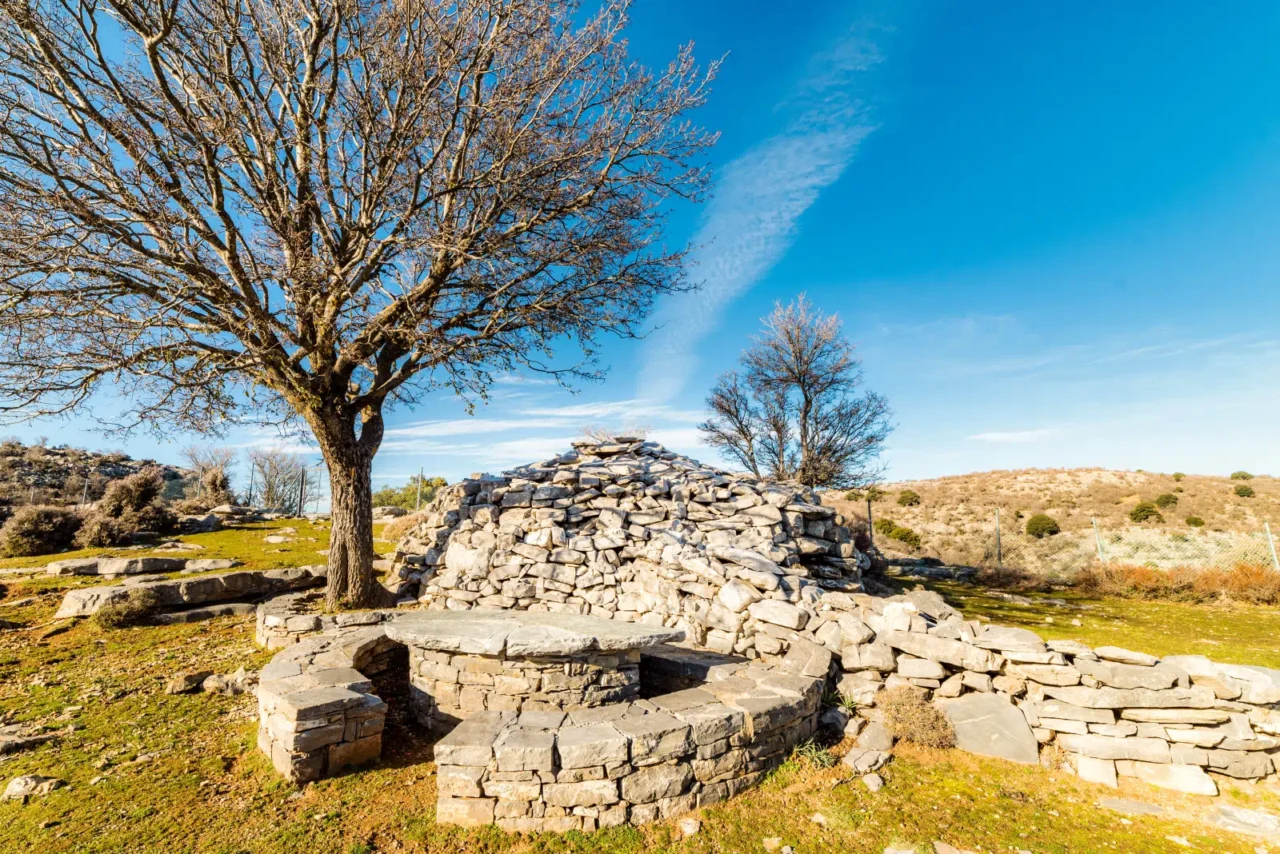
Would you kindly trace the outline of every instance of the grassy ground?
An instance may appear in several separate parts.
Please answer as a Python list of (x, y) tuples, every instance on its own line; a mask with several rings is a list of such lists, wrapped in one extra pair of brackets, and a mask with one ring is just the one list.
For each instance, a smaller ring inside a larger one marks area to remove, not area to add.
[[(1280, 608), (1239, 604), (1197, 604), (1104, 597), (1091, 597), (1067, 591), (1050, 594), (1020, 593), (1033, 601), (1030, 605), (1010, 603), (997, 593), (959, 582), (930, 582), (923, 585), (937, 591), (967, 616), (1000, 624), (1029, 628), (1047, 639), (1076, 639), (1090, 646), (1113, 645), (1158, 655), (1199, 654), (1224, 663), (1250, 664), (1280, 668), (1280, 650), (1275, 639), (1280, 636)], [(1045, 603), (1054, 599), (1067, 601), (1066, 606)]]
[[(269, 656), (253, 647), (251, 620), (228, 618), (201, 625), (130, 629), (107, 633), (87, 623), (40, 642), (22, 633), (0, 634), (0, 713), (6, 721), (39, 721), (58, 728), (75, 725), (59, 742), (8, 757), (0, 766), (0, 780), (31, 772), (60, 777), (70, 786), (27, 804), (0, 803), (0, 850), (55, 852), (293, 852), (349, 854), (376, 851), (525, 852), (680, 852), (761, 851), (764, 837), (778, 837), (802, 851), (880, 852), (892, 842), (927, 844), (935, 839), (986, 851), (1186, 851), (1166, 836), (1182, 836), (1200, 851), (1252, 852), (1257, 842), (1216, 831), (1196, 819), (1214, 803), (1133, 784), (1119, 794), (1165, 805), (1176, 818), (1126, 818), (1095, 806), (1098, 798), (1115, 794), (1065, 775), (946, 751), (902, 748), (884, 774), (889, 785), (874, 795), (855, 781), (842, 786), (843, 767), (820, 768), (797, 758), (774, 774), (765, 785), (733, 801), (704, 811), (702, 833), (684, 840), (671, 822), (586, 836), (513, 836), (490, 829), (465, 831), (433, 824), (434, 778), (428, 742), (410, 729), (389, 730), (387, 755), (377, 766), (298, 790), (277, 777), (255, 747), (255, 704), (251, 697), (163, 695), (163, 679), (184, 670), (259, 667)], [(1275, 786), (1232, 787), (1229, 797), (1249, 806), (1280, 807)], [(810, 821), (815, 812), (826, 817), (825, 828)]]
[[(272, 569), (324, 563), (326, 558), (319, 552), (328, 546), (329, 528), (328, 522), (300, 519), (288, 519), (268, 522), (259, 522), (224, 529), (216, 532), (178, 536), (173, 539), (201, 546), (199, 551), (164, 551), (121, 549), (82, 549), (44, 556), (0, 559), (0, 582), (26, 570), (37, 570), (56, 560), (101, 556), (143, 556), (156, 555), (183, 558), (230, 558), (240, 561), (243, 569)], [(53, 576), (33, 575), (25, 582), (29, 590), (48, 590), (110, 583), (94, 576)], [(295, 529), (290, 542), (275, 544), (265, 542), (265, 537), (286, 528)], [(389, 549), (393, 544), (377, 540), (374, 547), (381, 551)], [(375, 527), (375, 538), (383, 526), (379, 525)]]
[[(512, 836), (490, 828), (464, 831), (434, 825), (435, 780), (428, 739), (406, 724), (389, 727), (383, 759), (375, 766), (299, 789), (280, 779), (256, 750), (256, 705), (252, 696), (164, 695), (164, 680), (181, 672), (260, 667), (270, 656), (253, 645), (251, 618), (225, 618), (202, 624), (105, 631), (86, 621), (54, 635), (44, 628), (0, 632), (0, 723), (35, 723), (63, 733), (59, 741), (0, 758), (0, 784), (27, 772), (59, 777), (70, 785), (29, 803), (0, 802), (0, 852), (292, 852), (350, 854), (391, 851), (485, 854), (760, 852), (766, 837), (777, 837), (800, 852), (881, 852), (892, 843), (926, 846), (936, 839), (971, 850), (1053, 852), (1180, 852), (1189, 850), (1169, 837), (1183, 838), (1197, 851), (1254, 853), (1260, 841), (1216, 830), (1202, 820), (1222, 801), (1280, 813), (1280, 783), (1225, 784), (1220, 799), (1179, 796), (1130, 781), (1118, 792), (1080, 782), (1064, 772), (1017, 766), (960, 753), (900, 746), (884, 773), (888, 785), (877, 794), (844, 777), (842, 765), (826, 768), (795, 758), (756, 790), (700, 813), (702, 832), (685, 840), (673, 821), (588, 835)], [(1272, 611), (1073, 598), (1071, 610), (1041, 603), (1021, 607), (961, 585), (935, 586), (972, 615), (1035, 629), (1048, 637), (1076, 637), (1090, 644), (1114, 643), (1153, 652), (1203, 651), (1220, 660), (1280, 664), (1263, 639), (1276, 636), (1280, 620)], [(41, 578), (9, 582), (8, 603), (35, 594), (35, 602), (17, 607), (0, 605), (0, 617), (30, 626), (46, 627), (61, 595)], [(188, 538), (211, 545), (201, 556), (239, 556), (247, 562), (286, 560), (261, 546), (262, 527)], [(1098, 799), (1116, 795), (1163, 805), (1165, 816), (1128, 818), (1097, 806)], [(306, 560), (322, 544), (306, 542)], [(816, 812), (826, 819), (823, 827), (810, 820)]]

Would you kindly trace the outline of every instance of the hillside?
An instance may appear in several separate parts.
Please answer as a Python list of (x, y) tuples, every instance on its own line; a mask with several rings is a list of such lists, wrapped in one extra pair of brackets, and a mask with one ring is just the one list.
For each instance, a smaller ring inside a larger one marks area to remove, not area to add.
[[(1271, 557), (1262, 528), (1267, 521), (1280, 536), (1280, 479), (1261, 475), (1245, 480), (1222, 476), (1085, 469), (991, 471), (919, 481), (902, 481), (880, 485), (883, 494), (872, 503), (873, 518), (887, 519), (920, 535), (919, 549), (879, 533), (875, 542), (891, 552), (937, 557), (953, 563), (992, 565), (996, 562), (995, 519), (997, 507), (1001, 517), (1001, 562), (1005, 565), (1030, 564), (1029, 568), (1077, 569), (1096, 559), (1100, 541), (1105, 560), (1168, 567), (1183, 565), (1225, 565), (1233, 562), (1268, 563)], [(1037, 512), (1052, 516), (1062, 532), (1039, 541), (1026, 534), (1026, 521)], [(844, 493), (827, 493), (824, 499), (848, 515), (866, 519), (866, 500), (846, 500)], [(1129, 515), (1140, 502), (1154, 502), (1166, 495), (1158, 511), (1160, 518), (1136, 524)], [(918, 494), (920, 503), (903, 507), (897, 500), (905, 490)], [(1242, 485), (1254, 491), (1251, 498), (1235, 494)], [(1188, 524), (1188, 519), (1202, 519), (1203, 525)]]
[(100, 497), (107, 484), (149, 467), (158, 467), (175, 490), (179, 482), (192, 474), (184, 469), (147, 459), (136, 460), (121, 452), (95, 452), (64, 446), (25, 445), (14, 440), (0, 441), (0, 505), (20, 505), (29, 503), (76, 504), (87, 494), (90, 500)]

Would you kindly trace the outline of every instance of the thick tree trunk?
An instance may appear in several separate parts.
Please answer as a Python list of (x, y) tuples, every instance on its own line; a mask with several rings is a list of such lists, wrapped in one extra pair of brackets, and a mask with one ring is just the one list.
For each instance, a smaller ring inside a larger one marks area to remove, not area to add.
[(329, 546), (326, 603), (331, 610), (341, 607), (366, 608), (389, 604), (391, 595), (376, 578), (373, 568), (372, 497), (371, 470), (372, 460), (381, 439), (382, 425), (380, 414), (365, 420), (361, 433), (357, 438), (353, 420), (346, 422), (338, 416), (326, 415), (311, 421), (329, 472), (331, 491), (331, 530)]

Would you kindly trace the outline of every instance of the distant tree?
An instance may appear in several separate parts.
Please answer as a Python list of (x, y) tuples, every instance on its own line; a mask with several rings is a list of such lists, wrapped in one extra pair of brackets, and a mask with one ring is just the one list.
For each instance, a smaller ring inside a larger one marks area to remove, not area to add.
[[(664, 225), (673, 200), (700, 200), (709, 185), (702, 158), (713, 139), (688, 118), (704, 102), (711, 74), (700, 72), (686, 46), (665, 69), (653, 72), (630, 59), (625, 34), (629, 0), (608, 0), (591, 16), (574, 0), (278, 0), (167, 0), (161, 3), (80, 0), (3, 0), (0, 14), (0, 409), (25, 419), (79, 408), (105, 383), (129, 393), (121, 425), (218, 432), (239, 419), (307, 426), (326, 460), (333, 504), (327, 602), (367, 606), (387, 599), (372, 569), (371, 466), (384, 434), (384, 409), (443, 388), (471, 398), (485, 395), (495, 373), (529, 368), (565, 379), (597, 375), (591, 360), (602, 334), (635, 335), (658, 296), (687, 288), (684, 248), (664, 245)], [(584, 354), (576, 363), (558, 358), (566, 347)]]
[(887, 401), (880, 394), (862, 391), (862, 368), (853, 346), (843, 335), (838, 315), (821, 315), (803, 295), (785, 307), (780, 302), (763, 322), (764, 328), (740, 358), (741, 372), (730, 371), (719, 378), (706, 402), (713, 416), (699, 426), (706, 442), (758, 476), (797, 481), (811, 487), (849, 488), (869, 484), (882, 472), (878, 457), (892, 426)]
[(897, 504), (904, 507), (911, 506), (917, 506), (922, 502), (919, 494), (912, 490), (907, 489), (900, 492), (897, 499)]
[(302, 457), (283, 448), (269, 446), (250, 448), (247, 455), (252, 474), (250, 480), (253, 490), (252, 501), (257, 506), (273, 509), (295, 511), (299, 508), (300, 489), (303, 508), (319, 495), (319, 477), (313, 474), (302, 477), (308, 466)]
[(1172, 474), (1172, 478), (1175, 482), (1179, 482), (1183, 480), (1186, 475), (1181, 472), (1176, 472)]
[(1158, 495), (1154, 502), (1159, 509), (1168, 509), (1177, 505), (1179, 500), (1177, 496), (1171, 493), (1165, 493)]
[(1254, 475), (1244, 470), (1240, 470), (1233, 472), (1229, 477), (1234, 480), (1250, 480), (1254, 478)]
[[(447, 485), (447, 481), (442, 477), (427, 477), (414, 474), (405, 485), (397, 487), (385, 486), (373, 494), (373, 506), (394, 506), (410, 511), (419, 510), (419, 499), (422, 507), (433, 499), (438, 489)], [(419, 482), (422, 483), (419, 491)]]
[(208, 444), (192, 444), (181, 449), (181, 456), (196, 477), (186, 487), (187, 496), (211, 507), (231, 502), (231, 472), (234, 466), (237, 454), (236, 449)]
[(1234, 490), (1234, 494), (1239, 497), (1246, 498), (1251, 498), (1255, 496), (1255, 492), (1253, 488), (1247, 485), (1242, 484), (1236, 486)]

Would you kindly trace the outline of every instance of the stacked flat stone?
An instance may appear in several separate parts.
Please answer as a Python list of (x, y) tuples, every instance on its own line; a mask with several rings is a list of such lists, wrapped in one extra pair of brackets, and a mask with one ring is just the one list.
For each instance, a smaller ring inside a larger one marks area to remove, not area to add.
[(258, 645), (270, 650), (288, 647), (316, 633), (341, 628), (375, 625), (393, 617), (396, 612), (387, 610), (348, 612), (334, 614), (316, 613), (324, 598), (323, 591), (305, 590), (271, 597), (256, 606), (255, 640)]
[(373, 687), (368, 677), (382, 671), (388, 654), (400, 646), (388, 638), (380, 625), (337, 628), (303, 639), (279, 653), (261, 670), (258, 688), (259, 717), (258, 748), (269, 757), (278, 772), (297, 783), (315, 780), (379, 757), (387, 705), (372, 693)]
[(818, 617), (814, 604), (826, 589), (857, 590), (865, 557), (856, 550), (843, 519), (807, 489), (714, 469), (652, 443), (622, 438), (610, 443), (576, 443), (573, 452), (496, 477), (478, 476), (442, 490), (419, 523), (398, 545), (393, 564), (394, 584), (401, 595), (415, 595), (428, 609), (509, 609), (586, 614), (681, 629), (698, 646), (753, 658), (786, 654), (788, 636)]
[(628, 625), (572, 614), (465, 612), (419, 612), (396, 617), (386, 628), (387, 636), (408, 648), (410, 683), (415, 714), (419, 722), (429, 727), (454, 724), (483, 711), (572, 711), (635, 699), (640, 689), (639, 665), (641, 648), (684, 639), (680, 631)]
[(1210, 795), (1218, 793), (1210, 772), (1252, 780), (1277, 772), (1280, 755), (1280, 670), (1215, 663), (1202, 656), (1153, 656), (1112, 647), (1091, 648), (1074, 641), (1045, 641), (1029, 630), (988, 625), (966, 619), (934, 593), (918, 590), (885, 599), (862, 595), (825, 595), (818, 605), (839, 611), (840, 634), (825, 638), (834, 652), (837, 639), (844, 673), (836, 689), (863, 707), (873, 707), (878, 691), (907, 684), (931, 697), (955, 723), (959, 748), (1027, 763), (1037, 763), (1039, 745), (1055, 744), (1065, 752), (1073, 770), (1087, 780), (1116, 786), (1118, 776), (1134, 777), (1165, 788)]
[(148, 591), (154, 594), (161, 609), (167, 611), (205, 604), (259, 598), (270, 594), (316, 587), (325, 584), (327, 570), (326, 566), (305, 566), (293, 568), (268, 570), (245, 570), (181, 578), (132, 578), (120, 584), (69, 589), (55, 615), (56, 619), (90, 616), (104, 606), (126, 600), (132, 591)]
[[(411, 667), (426, 663), (434, 645), (466, 659), (543, 662), (552, 659), (615, 657), (619, 670), (629, 669), (636, 650), (646, 699), (631, 694), (556, 706), (526, 704), (518, 710), (488, 707), (496, 692), (476, 695), (483, 703), (458, 710), (462, 719), (435, 746), (438, 780), (437, 821), (466, 825), (495, 823), (512, 831), (588, 830), (625, 823), (645, 823), (716, 803), (756, 783), (798, 743), (812, 735), (831, 659), (831, 652), (794, 649), (774, 665), (662, 643), (679, 632), (631, 627), (588, 626), (570, 616), (526, 614), (512, 620), (496, 615), (470, 626), (438, 619), (466, 615), (399, 613), (374, 626), (335, 628), (307, 638), (278, 653), (262, 672), (259, 687), (259, 745), (281, 774), (296, 782), (315, 780), (379, 755), (386, 708), (366, 677), (387, 664), (389, 651), (407, 645)], [(431, 712), (430, 724), (441, 723), (433, 708), (414, 696), (414, 710)], [(425, 682), (416, 681), (414, 691), (425, 692)]]

